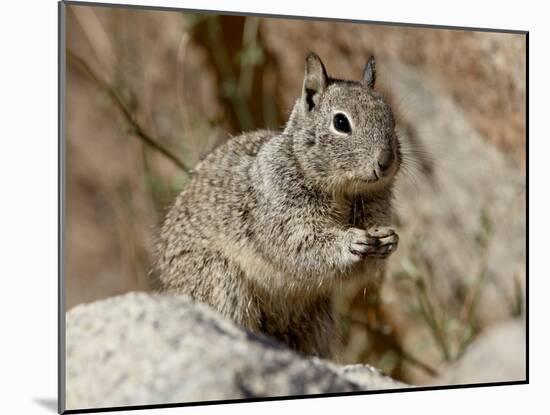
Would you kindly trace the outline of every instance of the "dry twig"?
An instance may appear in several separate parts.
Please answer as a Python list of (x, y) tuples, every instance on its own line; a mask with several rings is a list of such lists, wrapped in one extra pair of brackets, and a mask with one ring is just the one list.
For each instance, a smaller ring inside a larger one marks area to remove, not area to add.
[(68, 61), (72, 63), (85, 74), (101, 89), (107, 93), (111, 100), (123, 115), (131, 127), (133, 135), (138, 138), (170, 160), (186, 173), (189, 175), (191, 170), (180, 157), (176, 155), (150, 136), (139, 123), (114, 88), (108, 83), (100, 78), (91, 68), (86, 61), (67, 48), (67, 55)]

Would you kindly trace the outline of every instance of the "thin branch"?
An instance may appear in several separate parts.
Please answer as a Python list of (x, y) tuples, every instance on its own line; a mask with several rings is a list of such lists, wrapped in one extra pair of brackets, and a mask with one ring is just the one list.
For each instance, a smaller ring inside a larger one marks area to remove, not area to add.
[(245, 99), (239, 89), (238, 83), (226, 45), (224, 45), (224, 34), (221, 26), (219, 17), (215, 16), (206, 20), (207, 28), (207, 33), (206, 42), (212, 53), (214, 62), (218, 72), (222, 78), (223, 93), (232, 106), (238, 121), (241, 129), (245, 131), (250, 130), (253, 126), (253, 121), (252, 116)]
[(411, 364), (416, 366), (423, 370), (432, 376), (438, 376), (438, 371), (426, 363), (420, 360), (402, 348), (402, 346), (396, 342), (393, 338), (378, 328), (374, 327), (367, 322), (360, 319), (354, 318), (348, 315), (343, 315), (342, 318), (353, 324), (359, 325), (364, 327), (368, 331), (372, 333), (382, 337), (388, 341), (400, 357)]
[(149, 146), (162, 154), (169, 159), (187, 174), (190, 175), (191, 169), (186, 165), (184, 161), (150, 136), (137, 121), (133, 115), (114, 88), (108, 83), (102, 80), (90, 67), (85, 60), (80, 57), (67, 48), (67, 58), (73, 63), (95, 83), (99, 87), (106, 92), (113, 102), (118, 108), (132, 128), (132, 132), (135, 137), (139, 138)]
[(430, 328), (436, 342), (440, 348), (446, 361), (451, 361), (451, 353), (442, 327), (441, 320), (438, 316), (427, 292), (426, 291), (424, 280), (416, 280), (415, 285), (418, 305), (419, 305), (422, 315)]
[(260, 19), (256, 17), (249, 16), (245, 18), (243, 30), (243, 36), (240, 57), (240, 68), (238, 80), (238, 87), (242, 95), (247, 99), (250, 97), (254, 75), (254, 68), (257, 63), (253, 60), (251, 58), (250, 54), (254, 52), (258, 47), (257, 37)]

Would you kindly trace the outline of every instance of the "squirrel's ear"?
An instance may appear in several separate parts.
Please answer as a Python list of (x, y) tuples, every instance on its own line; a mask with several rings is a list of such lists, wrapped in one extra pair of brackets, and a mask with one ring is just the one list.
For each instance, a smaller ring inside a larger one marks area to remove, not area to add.
[(375, 60), (373, 56), (370, 56), (363, 70), (363, 78), (362, 80), (364, 84), (368, 87), (372, 89), (374, 87), (376, 79), (376, 75)]
[(306, 58), (305, 76), (303, 86), (303, 99), (306, 110), (311, 111), (318, 103), (320, 94), (323, 92), (327, 85), (327, 79), (328, 77), (324, 66), (321, 60), (317, 54), (310, 52)]

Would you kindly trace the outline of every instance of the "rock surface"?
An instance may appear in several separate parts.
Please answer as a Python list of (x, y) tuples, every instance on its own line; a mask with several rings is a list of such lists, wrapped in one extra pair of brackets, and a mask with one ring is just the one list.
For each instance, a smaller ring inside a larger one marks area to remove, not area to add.
[[(526, 195), (525, 177), (519, 167), (514, 165), (512, 159), (485, 140), (468, 121), (466, 115), (455, 102), (439, 92), (437, 84), (425, 80), (420, 73), (406, 66), (395, 63), (384, 68), (397, 96), (406, 97), (406, 110), (401, 119), (416, 130), (416, 140), (429, 154), (429, 173), (425, 172), (411, 161), (397, 182), (396, 205), (401, 240), (405, 241), (390, 262), (391, 272), (398, 272), (405, 257), (411, 257), (415, 248), (429, 263), (435, 278), (433, 282), (435, 293), (442, 304), (452, 305), (457, 291), (463, 285), (473, 284), (478, 277), (481, 269), (485, 268), (486, 280), (482, 286), (477, 312), (480, 320), (487, 326), (510, 316), (510, 299), (514, 298), (517, 282), (524, 291), (526, 263), (526, 217), (525, 213)], [(491, 229), (487, 242), (487, 252), (483, 255), (479, 240), (486, 220)], [(407, 151), (415, 146), (409, 134), (403, 134), (403, 143)]]
[(492, 326), (479, 336), (468, 348), (460, 360), (447, 368), (435, 383), (442, 384), (481, 383), (512, 381), (523, 381), (526, 377), (526, 358), (525, 325), (522, 319), (512, 319), (511, 320)]
[(203, 304), (198, 304), (185, 297), (165, 296), (139, 293), (125, 295), (76, 307), (66, 314), (66, 409), (136, 405), (142, 405), (327, 393), (406, 387), (367, 365), (339, 366), (330, 362), (301, 356), (269, 338), (251, 333), (238, 327)]

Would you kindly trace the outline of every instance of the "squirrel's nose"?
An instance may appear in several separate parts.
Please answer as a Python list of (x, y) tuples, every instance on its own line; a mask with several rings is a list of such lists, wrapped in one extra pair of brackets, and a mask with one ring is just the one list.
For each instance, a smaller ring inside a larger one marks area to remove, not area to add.
[(394, 152), (392, 150), (388, 149), (387, 150), (383, 150), (379, 155), (377, 160), (378, 168), (379, 166), (381, 172), (384, 173), (388, 171), (393, 165), (395, 158)]

